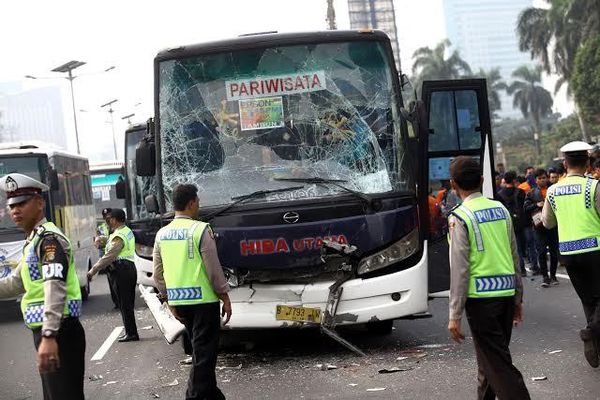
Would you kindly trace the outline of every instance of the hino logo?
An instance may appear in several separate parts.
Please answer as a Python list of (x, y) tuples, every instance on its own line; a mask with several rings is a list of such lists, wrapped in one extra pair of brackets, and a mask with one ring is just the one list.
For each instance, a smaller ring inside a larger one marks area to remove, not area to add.
[(293, 224), (298, 222), (300, 217), (298, 213), (294, 212), (288, 212), (283, 215), (283, 220), (288, 223)]

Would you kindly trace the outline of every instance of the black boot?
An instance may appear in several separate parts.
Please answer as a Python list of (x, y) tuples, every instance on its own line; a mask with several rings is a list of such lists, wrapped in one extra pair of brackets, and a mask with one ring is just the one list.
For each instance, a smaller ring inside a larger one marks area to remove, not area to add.
[(599, 366), (598, 350), (591, 330), (586, 328), (580, 331), (580, 336), (584, 343), (584, 355), (587, 361), (591, 367), (596, 368)]

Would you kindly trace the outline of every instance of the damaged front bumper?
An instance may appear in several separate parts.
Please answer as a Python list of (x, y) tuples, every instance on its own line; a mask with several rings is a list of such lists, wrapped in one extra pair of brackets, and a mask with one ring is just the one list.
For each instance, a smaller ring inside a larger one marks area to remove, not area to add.
[[(427, 252), (425, 250), (419, 262), (412, 267), (398, 272), (367, 279), (351, 279), (342, 284), (343, 291), (336, 312), (332, 317), (336, 325), (358, 324), (381, 320), (388, 320), (425, 312), (428, 308)], [(306, 284), (270, 284), (260, 283), (246, 284), (231, 290), (230, 297), (232, 302), (233, 314), (226, 328), (235, 329), (251, 329), (314, 326), (310, 323), (276, 320), (276, 305), (300, 306), (320, 309), (325, 311), (331, 287), (335, 280)]]

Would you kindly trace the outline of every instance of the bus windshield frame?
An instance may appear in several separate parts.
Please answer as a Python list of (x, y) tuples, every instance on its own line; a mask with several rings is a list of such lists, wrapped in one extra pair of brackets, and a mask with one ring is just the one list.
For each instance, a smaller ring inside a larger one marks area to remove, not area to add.
[[(407, 143), (406, 126), (398, 110), (402, 101), (389, 41), (371, 40), (326, 41), (284, 44), (196, 54), (157, 61), (157, 142), (161, 159), (159, 170), (166, 210), (171, 211), (170, 191), (176, 183), (195, 183), (199, 188), (200, 203), (205, 207), (230, 204), (233, 197), (245, 195), (254, 191), (284, 188), (288, 184), (276, 178), (319, 178), (339, 181), (352, 190), (369, 195), (381, 195), (400, 192), (414, 193), (414, 183)], [(252, 201), (264, 203), (333, 198), (347, 194), (337, 186), (306, 183), (302, 189), (260, 197)]]

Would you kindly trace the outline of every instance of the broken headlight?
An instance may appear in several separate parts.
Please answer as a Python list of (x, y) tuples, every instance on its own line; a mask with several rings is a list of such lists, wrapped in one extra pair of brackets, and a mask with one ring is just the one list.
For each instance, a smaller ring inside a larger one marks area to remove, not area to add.
[(152, 259), (153, 253), (153, 247), (137, 243), (136, 242), (135, 247), (136, 254), (140, 257), (148, 259)]
[(418, 228), (416, 228), (405, 236), (385, 249), (362, 259), (359, 263), (358, 268), (358, 274), (363, 274), (383, 268), (409, 257), (417, 252), (419, 248), (419, 233)]

